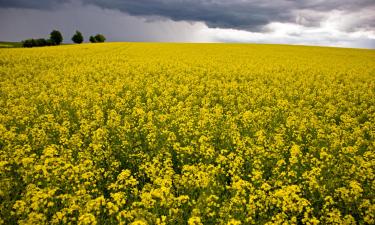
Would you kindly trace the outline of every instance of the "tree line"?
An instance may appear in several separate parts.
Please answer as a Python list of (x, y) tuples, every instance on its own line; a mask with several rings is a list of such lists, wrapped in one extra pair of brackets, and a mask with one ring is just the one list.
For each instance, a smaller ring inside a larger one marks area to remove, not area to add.
[[(23, 48), (24, 47), (35, 47), (50, 46), (59, 45), (63, 42), (63, 37), (60, 31), (56, 30), (53, 30), (50, 34), (50, 38), (48, 39), (41, 38), (37, 39), (27, 39), (22, 41)], [(100, 43), (105, 42), (106, 39), (104, 35), (100, 34), (96, 34), (95, 36), (90, 36), (88, 40), (92, 43)], [(75, 34), (72, 36), (71, 40), (75, 43), (79, 44), (83, 42), (84, 38), (81, 32), (77, 30)]]

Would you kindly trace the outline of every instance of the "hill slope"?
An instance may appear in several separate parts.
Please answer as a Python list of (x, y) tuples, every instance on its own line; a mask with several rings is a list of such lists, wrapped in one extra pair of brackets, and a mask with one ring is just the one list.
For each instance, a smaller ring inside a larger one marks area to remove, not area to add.
[(15, 48), (22, 47), (22, 43), (18, 42), (0, 42), (0, 48)]

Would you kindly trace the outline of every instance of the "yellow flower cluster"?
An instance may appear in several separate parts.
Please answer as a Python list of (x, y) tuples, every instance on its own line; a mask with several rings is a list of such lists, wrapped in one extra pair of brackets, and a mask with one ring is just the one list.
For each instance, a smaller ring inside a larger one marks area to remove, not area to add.
[(0, 49), (0, 224), (209, 224), (375, 224), (375, 51), (331, 48), (280, 46), (276, 45), (107, 43), (27, 49)]

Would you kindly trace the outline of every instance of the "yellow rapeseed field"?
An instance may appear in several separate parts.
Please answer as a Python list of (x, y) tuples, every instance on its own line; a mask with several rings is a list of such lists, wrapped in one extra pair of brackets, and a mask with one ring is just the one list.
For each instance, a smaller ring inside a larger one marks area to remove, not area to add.
[(197, 224), (375, 224), (375, 50), (368, 50), (272, 45), (205, 44), (104, 43), (25, 49), (0, 49), (0, 224)]

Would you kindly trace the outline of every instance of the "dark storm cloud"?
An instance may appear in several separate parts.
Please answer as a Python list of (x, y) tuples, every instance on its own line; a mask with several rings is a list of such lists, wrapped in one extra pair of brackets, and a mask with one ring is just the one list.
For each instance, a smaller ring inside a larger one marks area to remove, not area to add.
[[(291, 0), (280, 0), (276, 1), (272, 0), (69, 0), (0, 0), (0, 7), (29, 8), (41, 9), (46, 8), (52, 8), (58, 4), (70, 2), (80, 2), (84, 4), (94, 5), (107, 9), (115, 9), (136, 16), (146, 17), (150, 19), (161, 18), (165, 18), (177, 21), (198, 21), (206, 23), (209, 27), (220, 28), (230, 28), (254, 31), (258, 31), (264, 26), (272, 22), (280, 22), (299, 23), (305, 26), (318, 26), (320, 22), (323, 18), (319, 16), (313, 16), (313, 14), (325, 13), (334, 10), (338, 10), (350, 12), (356, 11), (370, 7), (375, 7), (375, 0), (299, 0), (295, 1)], [(375, 14), (373, 11), (368, 22), (372, 24), (358, 24), (358, 26), (372, 29), (374, 28)], [(303, 11), (309, 10), (310, 14)], [(303, 18), (303, 20), (298, 19)]]
[(198, 0), (186, 1), (144, 0), (128, 0), (124, 1), (114, 0), (107, 1), (95, 0), (84, 0), (86, 4), (93, 4), (105, 8), (117, 9), (135, 16), (146, 16), (150, 17), (157, 16), (168, 18), (177, 21), (200, 21), (204, 22), (210, 27), (212, 27), (246, 29), (256, 29), (273, 21), (288, 21), (293, 19), (293, 16), (287, 11), (279, 11), (280, 8), (286, 8), (290, 3), (286, 1), (280, 1), (271, 5), (265, 4), (261, 2), (251, 1), (205, 1)]
[[(359, 0), (355, 1), (349, 0), (302, 0), (298, 1), (288, 0), (281, 0), (277, 1), (271, 0), (178, 0), (82, 0), (86, 4), (91, 4), (110, 9), (116, 9), (127, 13), (131, 15), (148, 17), (157, 16), (168, 18), (177, 21), (199, 21), (204, 22), (210, 27), (242, 29), (251, 31), (258, 30), (264, 26), (272, 22), (281, 22), (298, 23), (298, 16), (305, 18), (302, 25), (317, 26), (323, 18), (311, 14), (304, 13), (304, 9), (316, 14), (328, 12), (334, 10), (338, 10), (351, 12), (360, 10), (369, 7), (375, 7), (375, 0)], [(364, 27), (369, 26), (373, 28), (372, 24), (363, 24)], [(375, 13), (372, 13), (371, 18), (375, 20)]]
[(0, 0), (0, 8), (21, 8), (40, 9), (48, 9), (53, 8), (61, 4), (68, 3), (72, 1), (66, 0)]
[(295, 1), (295, 5), (300, 9), (313, 9), (319, 11), (330, 11), (335, 9), (340, 10), (356, 11), (370, 6), (374, 6), (375, 2), (372, 0), (303, 0), (299, 1)]

